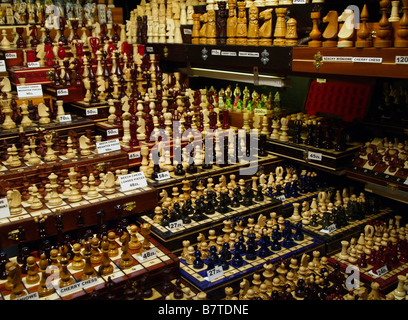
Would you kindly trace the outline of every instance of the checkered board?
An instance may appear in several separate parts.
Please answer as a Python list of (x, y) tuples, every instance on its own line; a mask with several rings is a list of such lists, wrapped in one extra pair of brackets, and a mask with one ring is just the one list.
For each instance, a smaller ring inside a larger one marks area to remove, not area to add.
[(229, 211), (226, 213), (221, 213), (217, 212), (211, 215), (205, 215), (206, 219), (199, 221), (190, 220), (191, 222), (180, 227), (172, 229), (159, 225), (161, 224), (153, 222), (154, 214), (147, 215), (143, 215), (137, 218), (143, 223), (146, 222), (152, 225), (152, 229), (153, 233), (166, 240), (168, 240), (181, 235), (192, 232), (221, 223), (223, 221), (228, 218), (231, 219), (238, 216), (240, 217), (255, 213), (260, 211), (269, 209), (272, 210), (281, 204), (276, 200), (265, 197), (264, 201), (256, 202), (258, 201), (253, 200), (253, 205), (247, 207), (242, 205), (236, 208), (229, 207)]
[(0, 225), (27, 219), (32, 219), (37, 216), (44, 215), (42, 216), (48, 215), (54, 212), (58, 209), (62, 212), (72, 210), (79, 209), (85, 206), (98, 204), (101, 208), (112, 200), (118, 200), (123, 197), (128, 197), (134, 195), (138, 195), (144, 192), (150, 191), (155, 189), (149, 186), (144, 187), (127, 191), (122, 191), (117, 187), (114, 193), (105, 195), (102, 190), (97, 187), (98, 195), (97, 197), (89, 197), (85, 194), (82, 195), (82, 200), (77, 202), (69, 202), (67, 196), (60, 195), (63, 201), (61, 205), (56, 206), (52, 206), (48, 204), (48, 202), (43, 199), (39, 199), (43, 202), (43, 208), (36, 210), (30, 209), (30, 204), (26, 201), (22, 201), (22, 212), (18, 214), (13, 214), (8, 217), (0, 219)]
[(271, 154), (267, 154), (269, 155), (263, 157), (259, 156), (258, 157), (257, 161), (253, 162), (246, 161), (244, 160), (238, 163), (221, 166), (214, 164), (211, 169), (204, 169), (200, 166), (196, 166), (198, 172), (190, 174), (186, 172), (185, 175), (179, 176), (175, 175), (174, 172), (169, 172), (170, 178), (165, 180), (159, 181), (154, 180), (149, 177), (146, 177), (149, 185), (154, 186), (158, 188), (165, 186), (175, 185), (181, 183), (184, 179), (191, 180), (203, 177), (207, 178), (208, 177), (214, 175), (228, 174), (241, 169), (242, 171), (242, 175), (246, 176), (246, 170), (248, 173), (248, 177), (253, 175), (252, 169), (256, 168), (261, 165), (266, 165), (281, 161), (280, 158)]
[[(282, 205), (285, 208), (289, 207), (294, 203), (302, 203), (302, 202), (311, 200), (313, 198), (317, 197), (319, 191), (314, 191), (316, 192), (310, 192), (302, 194), (300, 192), (298, 197), (286, 197), (286, 196), (283, 198)], [(270, 198), (279, 198), (279, 196), (273, 196)], [(266, 191), (265, 194), (265, 195), (269, 197), (271, 196), (267, 195), (267, 192)]]
[[(227, 285), (229, 283), (240, 279), (262, 268), (265, 263), (269, 261), (273, 264), (281, 259), (286, 259), (292, 256), (300, 254), (311, 250), (323, 243), (318, 239), (304, 232), (304, 240), (300, 241), (294, 241), (294, 245), (290, 248), (286, 248), (282, 246), (280, 250), (275, 252), (271, 251), (271, 255), (264, 257), (257, 256), (255, 260), (247, 260), (244, 254), (242, 256), (244, 262), (241, 267), (235, 267), (231, 265), (231, 261), (228, 261), (229, 265), (229, 269), (224, 271), (221, 277), (215, 278), (214, 280), (208, 281), (207, 272), (207, 262), (204, 258), (204, 267), (201, 269), (195, 269), (193, 266), (186, 263), (185, 259), (180, 258), (180, 271), (182, 276), (200, 290), (204, 291), (207, 290), (212, 290), (218, 287)], [(234, 248), (231, 251), (233, 258), (234, 252)]]
[[(66, 293), (57, 291), (49, 296), (38, 298), (41, 300), (69, 300), (78, 298), (94, 290), (103, 289), (109, 277), (116, 283), (134, 278), (135, 280), (145, 274), (163, 268), (178, 267), (179, 263), (179, 259), (173, 254), (150, 237), (148, 237), (151, 244), (151, 248), (155, 248), (156, 252), (156, 256), (151, 259), (143, 261), (140, 254), (140, 249), (136, 250), (129, 250), (132, 256), (133, 263), (132, 266), (126, 269), (121, 269), (119, 266), (122, 252), (119, 237), (116, 237), (116, 245), (118, 249), (118, 253), (115, 257), (110, 257), (113, 268), (113, 272), (108, 275), (97, 275), (97, 280), (89, 286), (75, 290), (71, 290)], [(5, 286), (6, 280), (0, 280), (0, 291), (1, 299), (6, 300), (10, 300), (11, 291), (6, 290)], [(25, 279), (25, 275), (23, 275), (24, 290), (27, 294), (31, 294), (37, 292), (39, 283), (28, 285)], [(67, 268), (74, 279), (75, 283), (81, 282), (82, 271), (76, 271), (72, 268), (70, 263)], [(144, 238), (141, 234), (137, 233), (138, 240), (142, 243)], [(98, 271), (99, 264), (93, 264), (95, 271)], [(58, 278), (51, 281), (57, 287)], [(16, 257), (11, 257), (9, 261), (16, 261)], [(39, 260), (36, 256), (37, 264), (38, 265)]]
[[(358, 230), (361, 227), (365, 226), (368, 221), (380, 218), (386, 216), (392, 212), (392, 208), (386, 208), (381, 210), (376, 214), (366, 216), (363, 220), (356, 220), (348, 222), (348, 225), (344, 227), (336, 229), (329, 233), (325, 230), (323, 230), (320, 224), (315, 227), (308, 225), (303, 224), (303, 229), (315, 235), (315, 236), (322, 237), (326, 239), (331, 239), (335, 238), (340, 235), (349, 234), (354, 231)], [(319, 223), (322, 221), (318, 221)]]
[[(378, 282), (380, 286), (380, 290), (387, 291), (397, 284), (398, 280), (397, 275), (403, 275), (405, 276), (408, 272), (408, 263), (402, 263), (400, 262), (397, 266), (391, 269), (388, 269), (388, 272), (378, 277), (372, 265), (369, 265), (365, 268), (361, 268), (357, 266), (360, 273), (360, 277), (362, 281), (369, 283), (374, 282)], [(352, 264), (346, 260), (341, 259), (339, 256), (339, 253), (333, 255), (328, 258), (328, 262), (331, 264), (339, 263), (340, 266), (343, 271)]]

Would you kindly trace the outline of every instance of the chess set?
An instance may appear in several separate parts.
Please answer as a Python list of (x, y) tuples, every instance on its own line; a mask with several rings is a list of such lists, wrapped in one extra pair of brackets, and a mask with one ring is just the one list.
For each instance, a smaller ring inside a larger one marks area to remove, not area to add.
[(272, 132), (267, 142), (266, 149), (273, 154), (282, 156), (298, 162), (310, 164), (320, 169), (335, 173), (339, 173), (343, 172), (354, 154), (362, 145), (357, 142), (345, 142), (346, 127), (345, 123), (320, 116), (301, 113), (297, 113), (279, 118), (272, 119)]
[(398, 140), (392, 141), (386, 138), (375, 138), (370, 141), (366, 142), (356, 153), (351, 165), (347, 171), (347, 175), (357, 179), (361, 179), (361, 175), (365, 176), (366, 181), (370, 181), (376, 184), (384, 185), (395, 184), (396, 188), (402, 191), (408, 191), (405, 185), (408, 177), (408, 173), (406, 143)]
[[(172, 279), (178, 275), (178, 258), (150, 237), (150, 225), (144, 224), (139, 228), (134, 225), (125, 226), (119, 231), (113, 230), (100, 234), (87, 233), (82, 241), (69, 243), (65, 241), (54, 247), (44, 247), (35, 252), (23, 251), (21, 256), (9, 258), (3, 253), (1, 260), (2, 279), (0, 281), (0, 291), (2, 300), (26, 299), (47, 300), (87, 299), (98, 298), (99, 290), (104, 294), (113, 296), (115, 290), (126, 288), (126, 292), (135, 299), (142, 299), (149, 295), (144, 292), (150, 290), (152, 295), (146, 299), (157, 299), (157, 290), (153, 291), (148, 285), (158, 286), (165, 277)], [(176, 284), (170, 284), (166, 295), (170, 295)], [(177, 288), (182, 290), (181, 284), (177, 282)], [(193, 294), (187, 290), (186, 294)]]
[[(349, 240), (341, 240), (341, 251), (328, 257), (329, 263), (338, 263), (343, 270), (350, 265), (357, 267), (360, 273), (360, 277), (363, 282), (377, 283), (379, 289), (385, 292), (390, 292), (399, 280), (399, 276), (405, 276), (407, 272), (407, 237), (406, 226), (403, 225), (401, 216), (397, 215), (387, 220), (382, 218), (368, 222), (358, 236), (349, 238)], [(396, 294), (395, 299), (400, 300), (406, 298)]]
[(261, 214), (255, 222), (254, 218), (231, 220), (225, 220), (224, 227), (217, 236), (215, 229), (210, 229), (207, 239), (204, 234), (199, 234), (195, 248), (189, 241), (183, 242), (183, 250), (180, 256), (180, 272), (187, 281), (201, 290), (208, 292), (220, 290), (234, 281), (239, 281), (244, 276), (261, 269), (267, 261), (273, 263), (277, 261), (301, 254), (308, 251), (322, 249), (322, 241), (304, 232), (300, 223), (293, 228), (290, 221), (271, 213), (270, 219)]
[(297, 300), (301, 301), (322, 300), (380, 300), (391, 299), (390, 295), (386, 297), (379, 289), (378, 284), (374, 282), (369, 287), (361, 285), (359, 288), (347, 288), (345, 284), (348, 276), (338, 265), (329, 265), (327, 256), (321, 255), (320, 251), (313, 251), (298, 257), (293, 257), (272, 263), (268, 261), (264, 264), (262, 272), (258, 271), (251, 276), (242, 280), (239, 285), (225, 287), (223, 300), (229, 301), (246, 300), (277, 300), (292, 301)]
[(173, 251), (180, 250), (180, 238), (193, 241), (195, 233), (207, 230), (210, 228), (215, 228), (225, 220), (245, 217), (249, 215), (254, 216), (267, 212), (274, 211), (278, 211), (282, 202), (264, 197), (261, 188), (258, 188), (257, 177), (253, 177), (252, 181), (241, 179), (235, 182), (235, 175), (230, 175), (229, 182), (222, 174), (218, 183), (214, 183), (214, 178), (208, 178), (205, 184), (201, 178), (193, 189), (191, 186), (191, 182), (185, 179), (181, 188), (173, 187), (171, 195), (164, 189), (160, 192), (161, 199), (158, 206), (154, 209), (154, 213), (138, 216), (139, 223), (147, 222), (152, 225), (152, 235), (156, 237), (160, 242)]

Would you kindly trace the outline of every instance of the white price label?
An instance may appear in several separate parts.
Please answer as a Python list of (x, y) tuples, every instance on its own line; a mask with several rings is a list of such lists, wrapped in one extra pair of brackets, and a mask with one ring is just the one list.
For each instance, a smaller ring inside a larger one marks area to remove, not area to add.
[(398, 64), (408, 64), (408, 56), (396, 56), (395, 59), (395, 63)]
[(17, 93), (19, 98), (23, 98), (42, 97), (43, 95), (42, 86), (40, 85), (18, 85), (17, 88)]
[(263, 116), (267, 115), (267, 110), (265, 109), (259, 108), (255, 108), (254, 110), (254, 114), (259, 116)]
[(343, 56), (324, 56), (322, 59), (322, 61), (327, 62), (353, 62), (353, 57)]
[(378, 57), (354, 57), (353, 60), (353, 62), (362, 63), (382, 63), (383, 59), (384, 58)]
[(13, 52), (15, 53), (5, 53), (5, 58), (8, 59), (16, 59), (17, 57), (17, 53)]
[(211, 54), (217, 56), (221, 55), (221, 50), (217, 49), (212, 49), (211, 52)]
[(376, 274), (380, 277), (387, 273), (388, 273), (389, 270), (388, 269), (386, 265), (382, 266), (384, 267), (379, 268), (376, 270)]
[(36, 62), (27, 62), (27, 67), (30, 68), (35, 68), (40, 67), (40, 63), (38, 61)]
[(146, 46), (146, 52), (152, 53), (153, 51), (153, 47), (148, 46), (147, 48)]
[(119, 130), (117, 129), (108, 129), (107, 132), (107, 136), (119, 135), (117, 134), (119, 134)]
[(5, 197), (0, 199), (0, 218), (5, 218), (10, 216), (10, 211), (7, 198)]
[(192, 35), (192, 29), (187, 29), (187, 28), (183, 30), (183, 33), (186, 35)]
[(328, 226), (327, 229), (321, 229), (320, 231), (327, 234), (334, 233), (332, 232), (336, 231), (336, 225), (334, 224), (332, 224)]
[(306, 0), (293, 0), (293, 4), (306, 4)]
[(286, 199), (285, 195), (279, 195), (281, 196), (277, 196), (276, 199), (280, 201), (286, 201)]
[(147, 186), (147, 181), (145, 176), (143, 172), (137, 172), (135, 173), (128, 174), (124, 175), (121, 175), (118, 177), (122, 191), (128, 191)]
[(259, 52), (243, 52), (239, 51), (238, 56), (241, 57), (259, 58)]
[(311, 160), (321, 161), (322, 159), (322, 153), (310, 152), (309, 150), (308, 155), (308, 159)]
[(166, 172), (161, 172), (157, 174), (157, 176), (156, 180), (158, 181), (167, 180), (165, 179), (170, 179), (170, 176), (169, 171), (164, 171)]
[(35, 292), (30, 294), (14, 299), (17, 300), (37, 300), (39, 299), (39, 295), (38, 292)]
[(136, 151), (138, 152), (132, 152), (128, 154), (128, 158), (129, 160), (136, 159), (141, 157), (140, 151)]
[(95, 284), (98, 282), (98, 277), (95, 277), (88, 279), (71, 285), (63, 288), (57, 288), (57, 290), (56, 290), (59, 295), (64, 294), (69, 294), (73, 292), (73, 291), (77, 291), (86, 287), (90, 285)]
[(65, 115), (61, 115), (59, 116), (59, 120), (60, 124), (62, 122), (71, 122), (72, 120), (71, 115), (69, 114)]
[(178, 221), (170, 222), (169, 224), (166, 228), (170, 230), (172, 230), (183, 227), (183, 221), (181, 220), (176, 220)]
[(58, 89), (57, 92), (57, 96), (65, 96), (69, 95), (69, 90), (67, 89)]
[(5, 72), (7, 71), (6, 66), (5, 60), (0, 60), (0, 72)]
[(90, 109), (86, 109), (86, 116), (95, 115), (99, 114), (98, 113), (98, 109), (94, 108)]
[(237, 53), (235, 52), (225, 51), (221, 51), (221, 56), (237, 56)]
[(156, 248), (152, 248), (152, 249), (145, 251), (142, 253), (140, 259), (141, 257), (142, 261), (144, 261), (152, 259), (156, 257), (157, 257), (157, 255)]
[(121, 149), (119, 139), (116, 139), (112, 140), (97, 142), (96, 145), (98, 153), (99, 154), (108, 152), (117, 151)]
[(207, 270), (207, 275), (208, 281), (211, 281), (215, 279), (223, 276), (223, 270), (221, 266), (218, 266), (213, 269)]

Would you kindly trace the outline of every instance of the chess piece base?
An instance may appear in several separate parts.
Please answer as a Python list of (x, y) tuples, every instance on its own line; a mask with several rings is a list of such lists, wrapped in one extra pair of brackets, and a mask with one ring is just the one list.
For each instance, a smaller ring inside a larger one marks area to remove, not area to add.
[(272, 39), (260, 39), (259, 41), (259, 45), (262, 46), (271, 46), (272, 44)]
[(340, 48), (346, 48), (353, 47), (353, 41), (349, 40), (339, 40), (337, 44), (337, 47)]
[(357, 40), (355, 44), (355, 47), (358, 48), (367, 48), (372, 47), (372, 41), (368, 40)]
[(286, 44), (286, 40), (284, 39), (274, 39), (273, 44), (275, 46), (285, 46)]
[(394, 47), (401, 48), (407, 48), (408, 46), (408, 40), (404, 40), (402, 39), (400, 40), (395, 40), (394, 43)]
[(247, 41), (247, 45), (252, 46), (258, 46), (259, 42), (259, 40), (257, 39), (248, 39)]
[(376, 42), (375, 40), (374, 47), (377, 48), (388, 48), (392, 46), (392, 41), (390, 40), (377, 40)]
[(333, 40), (327, 40), (322, 42), (322, 46), (326, 48), (336, 47), (337, 45), (337, 41)]
[(245, 38), (238, 38), (236, 41), (236, 45), (247, 45), (247, 39)]
[(316, 40), (311, 40), (313, 41), (309, 41), (308, 46), (311, 47), (315, 47), (313, 48), (320, 47), (322, 46), (322, 41)]
[(236, 43), (236, 39), (234, 38), (228, 38), (226, 42), (227, 45), (235, 45)]

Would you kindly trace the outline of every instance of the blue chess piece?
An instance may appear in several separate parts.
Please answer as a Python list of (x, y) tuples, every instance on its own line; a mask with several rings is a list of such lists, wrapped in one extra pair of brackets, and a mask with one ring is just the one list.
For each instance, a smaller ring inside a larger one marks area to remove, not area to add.
[(296, 241), (300, 241), (304, 240), (303, 227), (302, 222), (300, 221), (298, 222), (297, 222), (295, 226), (296, 230), (294, 237), (294, 238)]
[(279, 251), (281, 249), (281, 245), (280, 245), (279, 241), (281, 237), (281, 236), (278, 229), (273, 229), (272, 236), (272, 240), (271, 249), (274, 251)]
[(262, 232), (262, 234), (261, 238), (259, 242), (260, 248), (258, 252), (258, 255), (261, 257), (265, 257), (270, 255), (271, 253), (271, 252), (268, 247), (270, 244), (270, 239), (268, 235), (266, 233)]
[(195, 259), (196, 258), (193, 262), (193, 268), (198, 269), (199, 269), (203, 268), (204, 264), (204, 263), (201, 258), (202, 255), (200, 251), (198, 250), (196, 250), (194, 254)]
[(222, 248), (220, 252), (220, 255), (224, 257), (227, 261), (231, 259), (232, 256), (230, 250), (230, 246), (228, 242), (224, 242)]
[[(237, 267), (239, 267), (243, 265), (243, 258), (242, 258), (240, 253), (236, 250), (234, 250), (234, 255), (231, 261), (232, 266)], [(237, 247), (238, 243), (235, 243), (235, 248)]]
[(247, 235), (249, 239), (248, 238), (247, 244), (247, 248), (246, 259), (249, 260), (255, 260), (256, 258), (256, 252), (257, 244), (255, 240), (256, 236), (254, 232), (250, 231)]
[(219, 262), (219, 256), (218, 258), (217, 250), (216, 246), (211, 246), (209, 250), (209, 255), (207, 259), (213, 260), (214, 264), (218, 264)]

